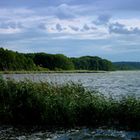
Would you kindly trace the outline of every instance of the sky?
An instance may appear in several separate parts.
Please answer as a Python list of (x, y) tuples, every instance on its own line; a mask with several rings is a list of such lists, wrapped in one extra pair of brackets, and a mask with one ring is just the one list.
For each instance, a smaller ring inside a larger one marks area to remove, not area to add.
[(57, 53), (66, 55), (70, 57), (77, 57), (89, 55), (92, 56), (97, 56), (114, 61), (140, 61), (140, 0), (0, 0), (0, 46), (12, 50), (26, 53), (35, 52), (43, 52), (55, 54)]

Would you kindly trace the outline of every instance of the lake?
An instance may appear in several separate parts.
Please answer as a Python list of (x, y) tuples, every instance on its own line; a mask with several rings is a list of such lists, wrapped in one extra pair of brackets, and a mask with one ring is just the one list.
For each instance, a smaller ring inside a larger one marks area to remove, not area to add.
[[(9, 78), (14, 79), (18, 81), (19, 80), (29, 79), (33, 81), (39, 82), (41, 81), (46, 82), (44, 81), (52, 82), (55, 84), (61, 84), (66, 83), (71, 81), (74, 82), (83, 84), (83, 86), (90, 90), (94, 90), (98, 91), (107, 96), (111, 95), (114, 97), (119, 97), (123, 95), (133, 95), (139, 97), (140, 97), (140, 71), (114, 71), (116, 72), (95, 73), (63, 73), (41, 74), (2, 74), (5, 79)], [(132, 140), (130, 139), (140, 140), (140, 132), (129, 132), (123, 131), (111, 130), (105, 129), (107, 130), (99, 129), (93, 130), (88, 128), (84, 128), (72, 130), (62, 131), (53, 132), (43, 131), (39, 132), (27, 133), (19, 132), (12, 127), (1, 127), (0, 130), (0, 139), (6, 139), (9, 135), (8, 139), (12, 139), (24, 140), (28, 139), (31, 140), (35, 139), (58, 140), (94, 140), (92, 139), (99, 140)]]
[(118, 97), (124, 95), (133, 95), (139, 97), (140, 95), (140, 71), (117, 71), (113, 72), (97, 73), (61, 73), (43, 74), (4, 74), (3, 77), (6, 78), (11, 78), (16, 80), (20, 80), (29, 79), (33, 81), (37, 81), (37, 82), (41, 81), (45, 81), (52, 82), (58, 84), (66, 83), (71, 81), (76, 83), (77, 82), (82, 84), (87, 88), (91, 90), (95, 90), (100, 92), (105, 95), (110, 95), (114, 97)]
[(140, 140), (140, 133), (138, 132), (122, 131), (110, 130), (94, 129), (84, 128), (80, 129), (62, 130), (56, 131), (54, 132), (46, 131), (32, 132), (28, 133), (24, 131), (20, 131), (16, 128), (12, 127), (8, 126), (10, 127), (3, 126), (5, 127), (0, 127), (0, 139), (3, 140)]

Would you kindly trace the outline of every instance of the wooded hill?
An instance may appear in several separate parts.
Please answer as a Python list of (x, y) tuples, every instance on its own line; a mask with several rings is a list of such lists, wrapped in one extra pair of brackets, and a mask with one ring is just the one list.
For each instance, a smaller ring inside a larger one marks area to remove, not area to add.
[(113, 62), (113, 64), (115, 68), (115, 69), (120, 70), (140, 70), (140, 62)]
[(112, 62), (105, 59), (103, 59), (99, 57), (88, 56), (84, 56), (79, 58), (70, 58), (62, 54), (56, 54), (38, 53), (29, 53), (27, 54), (16, 52), (9, 50), (1, 48), (0, 49), (0, 70), (3, 71), (7, 71), (26, 70), (67, 70), (100, 70), (109, 71), (114, 69), (113, 66)]

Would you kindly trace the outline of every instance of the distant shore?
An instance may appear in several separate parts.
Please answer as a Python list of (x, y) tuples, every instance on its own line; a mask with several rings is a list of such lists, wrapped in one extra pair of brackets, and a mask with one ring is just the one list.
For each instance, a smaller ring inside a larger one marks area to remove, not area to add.
[(121, 70), (107, 71), (102, 71), (88, 70), (69, 70), (65, 71), (64, 70), (60, 71), (0, 71), (0, 74), (40, 74), (44, 73), (45, 74), (46, 73), (47, 74), (62, 73), (103, 73), (114, 72), (123, 71), (121, 72), (126, 71), (140, 71), (140, 70)]
[(32, 74), (45, 73), (105, 73), (109, 71), (100, 71), (90, 70), (92, 71), (88, 70), (74, 70), (70, 71), (0, 71), (0, 74)]

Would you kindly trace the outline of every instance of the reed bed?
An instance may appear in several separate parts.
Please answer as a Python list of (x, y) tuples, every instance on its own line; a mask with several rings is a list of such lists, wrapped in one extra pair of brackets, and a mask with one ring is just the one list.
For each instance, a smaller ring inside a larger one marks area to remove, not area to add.
[(34, 82), (27, 80), (23, 81), (5, 80), (2, 78), (0, 78), (0, 124), (27, 125), (35, 125), (51, 127), (65, 127), (63, 128), (85, 126), (90, 127), (96, 127), (105, 126), (110, 127), (121, 128), (129, 130), (140, 130), (140, 99), (133, 97), (127, 96), (129, 97), (123, 97), (118, 100), (110, 97), (106, 97), (101, 94), (94, 91), (90, 91), (86, 89), (80, 84), (76, 84), (72, 82), (61, 85), (54, 84), (45, 82)]

